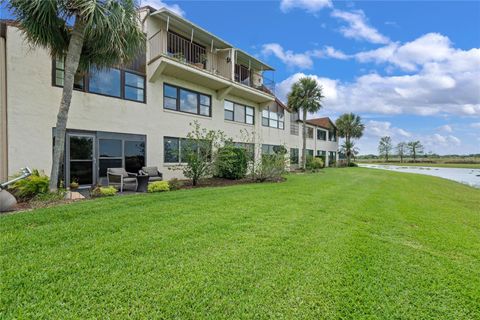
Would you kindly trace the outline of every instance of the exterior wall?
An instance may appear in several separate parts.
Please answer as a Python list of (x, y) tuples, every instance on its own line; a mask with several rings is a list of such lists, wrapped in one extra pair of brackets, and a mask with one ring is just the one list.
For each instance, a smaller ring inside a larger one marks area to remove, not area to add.
[[(8, 161), (7, 152), (7, 108), (6, 75), (6, 71), (5, 38), (0, 35), (0, 182), (4, 182), (8, 176), (7, 172), (8, 170), (7, 165)], [(0, 34), (1, 32), (4, 30), (0, 30)]]
[[(146, 103), (135, 102), (74, 90), (67, 128), (78, 130), (100, 131), (146, 135), (146, 165), (159, 167), (165, 178), (182, 177), (181, 171), (168, 170), (173, 166), (163, 162), (164, 153), (163, 140), (164, 136), (177, 137), (185, 137), (191, 130), (189, 124), (197, 120), (202, 127), (223, 131), (235, 141), (242, 142), (242, 130), (246, 130), (256, 138), (257, 155), (262, 143), (280, 145), (284, 145), (288, 148), (301, 148), (302, 142), (301, 136), (290, 135), (290, 115), (285, 112), (285, 130), (263, 127), (261, 123), (261, 105), (237, 96), (226, 95), (225, 99), (250, 106), (255, 107), (255, 125), (250, 125), (224, 120), (224, 100), (218, 100), (216, 91), (190, 82), (163, 75), (156, 81), (150, 83), (148, 74), (152, 72), (147, 64), (146, 91)], [(27, 166), (41, 170), (49, 175), (52, 158), (52, 129), (55, 125), (62, 89), (52, 85), (52, 62), (48, 52), (42, 49), (29, 49), (17, 28), (7, 27), (7, 47), (6, 63), (8, 119), (8, 144), (2, 143), (2, 147), (8, 146), (8, 174), (13, 174), (23, 167)], [(211, 95), (212, 107), (212, 118), (167, 110), (163, 108), (163, 83), (167, 83)], [(308, 140), (308, 148), (317, 150), (317, 139)], [(151, 34), (157, 26), (148, 25), (148, 18), (144, 27)], [(338, 150), (333, 144), (322, 150)], [(0, 85), (2, 71), (0, 66)]]

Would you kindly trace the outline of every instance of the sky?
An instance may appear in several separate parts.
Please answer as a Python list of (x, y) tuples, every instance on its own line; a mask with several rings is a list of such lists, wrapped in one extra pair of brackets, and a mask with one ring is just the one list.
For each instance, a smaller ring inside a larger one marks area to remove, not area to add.
[(334, 120), (342, 113), (353, 112), (361, 116), (366, 126), (364, 136), (356, 143), (362, 154), (377, 153), (378, 140), (383, 136), (390, 136), (395, 144), (404, 141), (420, 140), (425, 147), (425, 151), (440, 154), (461, 154), (480, 153), (480, 1), (341, 1), (319, 0), (241, 1), (191, 1), (142, 0), (142, 4), (159, 8), (165, 6), (230, 43), (255, 56), (275, 68), (276, 95), (284, 102), (293, 82), (304, 76), (312, 76), (323, 88), (325, 97), (321, 111), (309, 117), (328, 116)]

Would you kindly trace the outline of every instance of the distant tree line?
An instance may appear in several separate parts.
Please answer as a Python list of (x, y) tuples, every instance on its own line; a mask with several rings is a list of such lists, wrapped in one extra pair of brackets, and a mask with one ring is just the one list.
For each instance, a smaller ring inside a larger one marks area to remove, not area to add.
[[(424, 154), (424, 148), (420, 141), (400, 142), (394, 147), (392, 140), (390, 136), (385, 136), (380, 138), (378, 148), (379, 156), (384, 159), (388, 162), (391, 156), (395, 155), (399, 157), (401, 162), (403, 163), (406, 156), (412, 157), (414, 162), (416, 161), (418, 156)], [(394, 154), (393, 151), (394, 149), (396, 153)]]

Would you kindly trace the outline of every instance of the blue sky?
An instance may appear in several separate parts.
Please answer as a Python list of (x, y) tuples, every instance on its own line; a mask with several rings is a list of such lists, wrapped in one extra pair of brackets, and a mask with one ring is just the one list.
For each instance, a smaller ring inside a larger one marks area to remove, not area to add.
[(335, 117), (344, 112), (355, 112), (362, 116), (367, 127), (364, 136), (358, 143), (361, 154), (376, 153), (379, 137), (390, 135), (395, 142), (421, 139), (426, 150), (442, 154), (480, 153), (480, 1), (352, 1), (308, 0), (256, 1), (177, 1), (143, 0), (143, 4), (149, 4), (156, 8), (166, 5), (190, 20), (275, 67), (276, 94), (283, 100), (292, 83), (303, 75), (314, 76), (323, 87), (326, 97), (323, 108), (317, 115)]

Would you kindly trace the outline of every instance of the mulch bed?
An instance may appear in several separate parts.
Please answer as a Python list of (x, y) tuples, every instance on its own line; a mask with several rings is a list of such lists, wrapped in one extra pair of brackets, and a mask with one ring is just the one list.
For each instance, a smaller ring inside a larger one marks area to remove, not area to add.
[[(210, 187), (221, 187), (245, 184), (262, 183), (251, 179), (242, 179), (234, 180), (219, 178), (206, 178), (208, 179), (203, 179), (198, 182), (197, 186), (193, 186), (191, 180), (178, 180), (183, 185), (178, 189), (192, 189)], [(29, 211), (40, 208), (44, 208), (73, 203), (78, 201), (82, 201), (90, 199), (88, 196), (84, 199), (79, 199), (75, 200), (67, 199), (58, 201), (42, 203), (36, 202), (20, 202), (16, 205), (12, 211), (5, 212), (1, 212), (0, 214), (10, 214), (18, 212)], [(265, 182), (276, 183), (280, 183), (286, 181), (284, 177), (274, 180), (265, 181)], [(134, 192), (128, 192), (125, 194), (137, 194)]]

